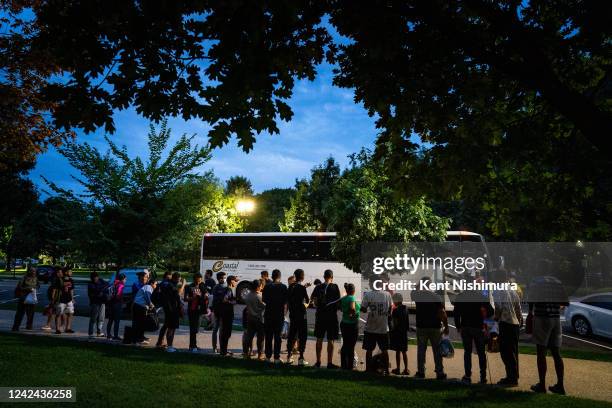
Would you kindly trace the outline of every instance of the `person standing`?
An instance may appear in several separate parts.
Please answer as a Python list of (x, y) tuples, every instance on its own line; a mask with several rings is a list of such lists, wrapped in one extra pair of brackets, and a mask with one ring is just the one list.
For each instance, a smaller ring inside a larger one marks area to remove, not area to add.
[(154, 281), (144, 284), (135, 295), (132, 310), (132, 322), (133, 336), (132, 343), (147, 344), (150, 342), (144, 337), (145, 327), (145, 321), (148, 311), (154, 309), (154, 305), (152, 301), (152, 294), (158, 284)]
[[(493, 293), (494, 304), (495, 308), (494, 315), (494, 319), (498, 322), (499, 330), (499, 344), (500, 356), (505, 368), (506, 376), (500, 380), (497, 384), (502, 386), (513, 387), (518, 385), (519, 373), (519, 340), (520, 328), (523, 323), (523, 318), (521, 308), (521, 302), (517, 292), (510, 290), (500, 290)], [(508, 282), (507, 273), (503, 268), (495, 272), (494, 277), (495, 281), (499, 283)]]
[(208, 295), (209, 294), (211, 294), (215, 285), (216, 285), (215, 281), (213, 278), (213, 271), (211, 270), (206, 270), (205, 272), (204, 279), (204, 283), (206, 287)]
[(103, 327), (105, 316), (105, 302), (104, 291), (107, 287), (107, 283), (99, 277), (98, 273), (94, 271), (90, 273), (90, 281), (88, 284), (88, 294), (90, 305), (90, 315), (88, 331), (89, 337), (90, 339), (94, 338), (93, 331), (95, 325), (96, 327), (97, 337), (104, 337)]
[(134, 297), (138, 291), (145, 285), (146, 285), (149, 279), (149, 273), (147, 269), (144, 269), (144, 270), (137, 273), (137, 281), (133, 283), (131, 288), (132, 292), (131, 292)]
[[(411, 292), (411, 298), (415, 302), (416, 310), (417, 346), (417, 371), (414, 378), (425, 378), (425, 368), (426, 354), (428, 343), (431, 345), (435, 365), (436, 379), (443, 380), (448, 377), (444, 372), (442, 357), (440, 352), (441, 328), (443, 325), (443, 333), (448, 336), (449, 330), (448, 321), (443, 302), (439, 295), (429, 290), (423, 289), (418, 289)], [(426, 285), (430, 283), (430, 278), (422, 278), (421, 283)]]
[(263, 279), (265, 283), (264, 286), (270, 283), (272, 283), (272, 279), (270, 279), (269, 274), (270, 273), (266, 270), (262, 270), (260, 274), (261, 279)]
[[(183, 314), (183, 305), (181, 301), (181, 297), (179, 291), (179, 283), (181, 280), (180, 274), (177, 272), (172, 273), (170, 281), (160, 290), (160, 303), (164, 312), (164, 325), (166, 329), (165, 335), (167, 345), (166, 352), (176, 352), (176, 348), (173, 347), (173, 342), (176, 330), (179, 326), (181, 318)], [(158, 345), (160, 341), (158, 337)]]
[(333, 271), (328, 269), (324, 271), (324, 283), (315, 287), (312, 296), (315, 305), (316, 305), (314, 334), (317, 339), (316, 344), (316, 360), (315, 367), (321, 367), (321, 357), (323, 340), (327, 337), (327, 368), (332, 369), (339, 368), (333, 362), (334, 341), (338, 339), (339, 331), (339, 325), (337, 313), (339, 307), (340, 291), (337, 285), (333, 281)]
[(358, 339), (358, 326), (361, 306), (355, 297), (355, 286), (351, 283), (345, 284), (346, 295), (340, 301), (340, 308), (342, 312), (342, 319), (340, 323), (340, 328), (342, 337), (341, 358), (341, 369), (352, 370), (354, 364), (355, 346)]
[(299, 352), (298, 365), (303, 367), (309, 363), (304, 359), (304, 355), (307, 339), (307, 308), (310, 301), (306, 290), (307, 286), (303, 284), (304, 276), (304, 272), (301, 268), (294, 271), (294, 282), (289, 285), (288, 290), (288, 302), (289, 318), (290, 322), (287, 343), (287, 364), (292, 364), (293, 360), (291, 357), (296, 339), (297, 339)]
[[(372, 359), (373, 352), (377, 345), (381, 351), (383, 360), (384, 372), (388, 374), (389, 362), (388, 352), (389, 346), (389, 319), (392, 307), (392, 298), (390, 293), (386, 291), (375, 289), (375, 286), (371, 283), (372, 290), (365, 292), (362, 299), (361, 308), (361, 312), (367, 312), (367, 319), (364, 330), (364, 334), (362, 347), (366, 352), (366, 371), (376, 371)], [(382, 275), (381, 279), (385, 282), (388, 278)]]
[(199, 272), (194, 275), (194, 282), (187, 287), (185, 291), (185, 300), (187, 304), (190, 329), (190, 340), (189, 349), (193, 352), (199, 352), (200, 350), (197, 345), (197, 334), (201, 325), (202, 315), (207, 312), (208, 302), (208, 294), (206, 286), (202, 279), (202, 276)]
[(264, 324), (264, 313), (266, 306), (263, 302), (262, 297), (262, 293), (265, 283), (264, 279), (257, 279), (252, 282), (253, 290), (248, 293), (245, 300), (247, 315), (247, 323), (246, 334), (243, 338), (243, 356), (248, 359), (252, 348), (253, 339), (256, 335), (257, 341), (258, 360), (263, 360), (265, 355), (264, 350), (264, 341), (265, 337)]
[(464, 350), (464, 375), (461, 381), (467, 384), (471, 383), (472, 365), (472, 354), (473, 346), (475, 346), (479, 361), (480, 377), (480, 384), (486, 384), (487, 380), (486, 373), (487, 369), (487, 365), (485, 345), (485, 319), (493, 316), (493, 308), (488, 300), (481, 291), (463, 291), (455, 298), (454, 311), (454, 318), (456, 329), (460, 333)]
[[(156, 289), (152, 295), (152, 301), (156, 307), (163, 307), (163, 294), (166, 289), (167, 285), (171, 284), (171, 280), (172, 274), (170, 271), (165, 271), (162, 280), (158, 285)], [(165, 319), (159, 331), (158, 338), (156, 344), (156, 348), (163, 349), (167, 348), (165, 342), (167, 330), (167, 320)]]
[(227, 285), (226, 282), (226, 272), (218, 272), (216, 275), (217, 281), (218, 283), (213, 287), (212, 296), (213, 329), (212, 332), (212, 344), (213, 352), (219, 352), (219, 349), (217, 347), (218, 342), (219, 332), (221, 321), (221, 307), (225, 294)]
[[(118, 273), (112, 285), (114, 287), (110, 291), (107, 307), (108, 312), (107, 333), (107, 339), (117, 341), (122, 339), (119, 336), (119, 327), (123, 310), (123, 292), (125, 287), (126, 277), (124, 273)], [(111, 338), (111, 331), (113, 335)]]
[(562, 308), (569, 305), (569, 301), (561, 281), (552, 276), (540, 276), (531, 283), (528, 294), (529, 312), (533, 317), (533, 329), (532, 340), (536, 345), (539, 382), (531, 387), (533, 392), (546, 393), (546, 377), (547, 369), (546, 354), (549, 349), (553, 358), (557, 381), (555, 385), (548, 387), (549, 392), (565, 395), (564, 380), (564, 364), (560, 352), (562, 340), (562, 334), (560, 318)]
[[(392, 327), (390, 331), (390, 349), (395, 351), (396, 368), (391, 372), (397, 375), (409, 375), (407, 354), (408, 342), (409, 318), (409, 311), (406, 305), (403, 304), (403, 297), (401, 293), (397, 292), (392, 295), (392, 298), (394, 306), (391, 313)], [(404, 364), (404, 368), (403, 373), (401, 370), (400, 355)]]
[(235, 290), (237, 282), (237, 278), (230, 274), (227, 279), (227, 285), (223, 294), (220, 309), (220, 340), (219, 338), (220, 346), (220, 355), (224, 356), (229, 355), (231, 356), (234, 353), (228, 352), (228, 343), (232, 333), (234, 314), (234, 306), (236, 303), (236, 299)]
[(16, 296), (18, 299), (17, 307), (12, 328), (12, 331), (19, 331), (24, 315), (26, 316), (26, 330), (32, 330), (34, 318), (34, 314), (37, 297), (36, 293), (40, 285), (39, 284), (36, 273), (36, 267), (30, 266), (27, 273), (25, 275), (18, 283), (15, 291)]
[(267, 284), (263, 290), (262, 299), (266, 306), (264, 314), (265, 344), (265, 352), (267, 360), (270, 361), (273, 353), (275, 364), (280, 364), (281, 338), (281, 333), (285, 314), (287, 310), (288, 292), (288, 287), (281, 282), (281, 274), (280, 270), (276, 269), (272, 271), (272, 282)]
[(62, 269), (63, 275), (61, 282), (61, 291), (59, 299), (58, 309), (56, 309), (56, 334), (61, 334), (60, 327), (61, 316), (65, 314), (65, 323), (64, 332), (71, 334), (75, 332), (72, 329), (72, 323), (75, 310), (74, 305), (74, 282), (72, 278), (72, 273), (71, 268), (67, 266)]

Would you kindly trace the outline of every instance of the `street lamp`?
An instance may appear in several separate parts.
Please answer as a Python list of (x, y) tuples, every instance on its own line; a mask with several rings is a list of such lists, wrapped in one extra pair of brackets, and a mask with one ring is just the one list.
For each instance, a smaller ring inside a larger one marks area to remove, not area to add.
[(239, 214), (244, 216), (250, 214), (254, 211), (255, 207), (255, 203), (253, 200), (249, 199), (240, 199), (236, 201), (235, 207), (236, 209)]

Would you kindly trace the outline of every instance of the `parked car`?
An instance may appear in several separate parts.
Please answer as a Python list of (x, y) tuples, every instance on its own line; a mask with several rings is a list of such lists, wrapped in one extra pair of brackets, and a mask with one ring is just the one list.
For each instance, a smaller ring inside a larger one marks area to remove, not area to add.
[(578, 300), (571, 301), (569, 306), (565, 309), (565, 324), (569, 326), (578, 334), (582, 336), (595, 335), (612, 338), (612, 293), (599, 293), (586, 296)]
[(52, 281), (55, 276), (56, 272), (56, 268), (52, 265), (37, 265), (36, 268), (38, 280), (42, 283), (46, 284)]

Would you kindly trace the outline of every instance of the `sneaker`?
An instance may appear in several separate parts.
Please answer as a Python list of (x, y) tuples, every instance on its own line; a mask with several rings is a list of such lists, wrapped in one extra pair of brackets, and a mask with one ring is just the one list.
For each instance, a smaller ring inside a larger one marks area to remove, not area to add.
[(447, 378), (447, 374), (443, 373), (439, 374), (436, 375), (436, 380), (446, 380)]
[(415, 379), (423, 379), (425, 378), (425, 374), (420, 372), (416, 372), (414, 376)]
[(275, 358), (274, 360), (274, 364), (277, 365), (283, 364), (282, 363), (282, 362), (280, 358)]
[(481, 377), (479, 383), (479, 384), (484, 385), (488, 383), (486, 382), (488, 382), (486, 377)]
[(115, 336), (111, 338), (113, 339), (111, 340), (118, 341), (122, 341), (122, 338), (117, 336)]
[(142, 345), (148, 345), (149, 343), (149, 341), (145, 339), (146, 340), (144, 340), (137, 342), (137, 344)]
[(286, 364), (290, 365), (294, 363), (296, 361), (293, 358), (289, 357), (288, 357), (286, 361)]
[(314, 368), (319, 368), (321, 367), (321, 363), (319, 362), (317, 362), (314, 364)]
[(461, 380), (462, 383), (466, 384), (470, 384), (472, 383), (471, 378), (472, 377), (464, 376), (463, 376)]
[(191, 348), (190, 351), (191, 353), (195, 353), (196, 354), (200, 352), (200, 351), (196, 346), (195, 348)]
[(97, 337), (101, 338), (105, 338), (107, 336), (103, 333), (99, 333), (98, 332)]
[(55, 334), (59, 334), (58, 335), (63, 333), (59, 330), (57, 330), (56, 329)]
[(301, 357), (298, 361), (298, 366), (308, 366), (309, 363), (304, 359), (302, 358)]
[(43, 330), (48, 331), (52, 330), (51, 326), (46, 325), (40, 328)]
[(410, 375), (410, 371), (407, 369), (405, 369), (402, 373), (401, 375), (408, 376)]
[(145, 336), (144, 339), (146, 341), (150, 341), (151, 339), (150, 338)]
[(511, 379), (507, 378), (503, 378), (499, 381), (498, 381), (497, 385), (510, 387), (517, 386), (519, 381)]
[(532, 391), (538, 393), (546, 393), (546, 389), (544, 385), (540, 383), (538, 383), (533, 385), (532, 384), (531, 389)]
[(89, 335), (88, 338), (90, 340), (94, 340), (95, 338), (95, 336), (93, 335)]
[(332, 363), (328, 363), (327, 365), (327, 369), (339, 369), (340, 367)]
[(266, 359), (265, 355), (261, 354), (262, 355), (259, 355), (257, 359), (260, 361), (266, 361)]
[(69, 329), (65, 330), (65, 333), (72, 334), (76, 333), (73, 331), (75, 330)]
[(548, 386), (548, 390), (553, 393), (563, 395), (567, 394), (566, 393), (563, 385), (557, 384), (554, 385), (549, 387)]
[(391, 369), (391, 373), (395, 375), (400, 375), (400, 371), (399, 368), (397, 368), (392, 370)]
[(177, 351), (177, 349), (171, 346), (169, 347), (167, 347), (166, 351), (170, 353), (178, 352)]

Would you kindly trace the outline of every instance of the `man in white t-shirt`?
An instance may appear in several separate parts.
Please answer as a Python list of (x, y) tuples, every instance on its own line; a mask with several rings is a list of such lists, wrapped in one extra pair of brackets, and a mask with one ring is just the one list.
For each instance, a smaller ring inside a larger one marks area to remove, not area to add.
[[(388, 372), (389, 360), (388, 356), (389, 340), (389, 317), (391, 313), (392, 303), (392, 298), (389, 292), (380, 290), (372, 290), (363, 294), (361, 306), (361, 312), (367, 312), (367, 320), (364, 331), (363, 348), (366, 352), (366, 371), (374, 371), (371, 361), (373, 352), (377, 344), (382, 353), (385, 369), (385, 373)], [(381, 280), (388, 281), (388, 278), (381, 276)]]

